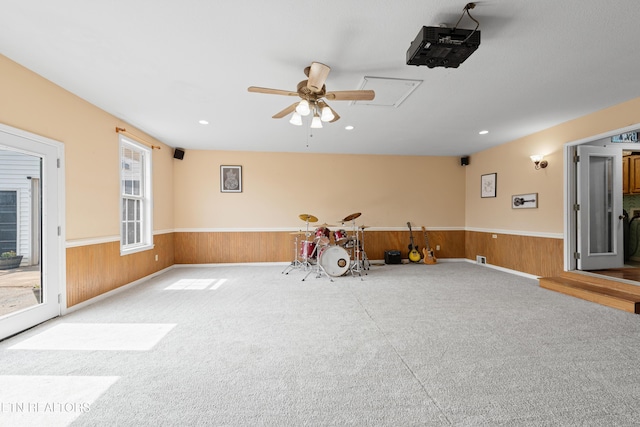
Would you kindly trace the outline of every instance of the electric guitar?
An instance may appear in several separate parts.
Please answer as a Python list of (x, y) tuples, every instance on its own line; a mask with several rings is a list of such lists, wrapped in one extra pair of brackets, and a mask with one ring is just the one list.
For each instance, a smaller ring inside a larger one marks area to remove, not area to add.
[(424, 263), (427, 264), (435, 264), (437, 261), (432, 249), (429, 244), (425, 227), (423, 225), (422, 230), (424, 235), (425, 245), (425, 246), (422, 251), (423, 251), (424, 257)]
[(410, 238), (411, 242), (408, 247), (409, 249), (408, 257), (411, 262), (418, 262), (422, 259), (420, 253), (414, 243), (411, 227), (410, 222), (407, 222), (408, 227), (410, 231)]

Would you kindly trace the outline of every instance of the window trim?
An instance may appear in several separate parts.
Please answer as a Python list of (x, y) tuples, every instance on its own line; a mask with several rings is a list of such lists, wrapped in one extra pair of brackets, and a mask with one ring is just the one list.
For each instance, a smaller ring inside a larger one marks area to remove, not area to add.
[[(119, 134), (119, 180), (118, 184), (119, 200), (119, 210), (118, 217), (120, 241), (120, 255), (122, 256), (152, 249), (154, 248), (153, 237), (153, 208), (152, 175), (152, 150), (148, 147)], [(128, 147), (138, 152), (142, 153), (144, 170), (142, 175), (143, 181), (141, 188), (143, 194), (139, 197), (132, 197), (132, 199), (141, 200), (143, 205), (141, 217), (141, 231), (142, 235), (140, 243), (124, 245), (123, 224), (123, 220), (122, 216), (124, 205), (125, 196), (122, 183), (124, 178), (123, 174), (124, 170), (123, 166), (124, 162), (122, 155), (123, 148)]]

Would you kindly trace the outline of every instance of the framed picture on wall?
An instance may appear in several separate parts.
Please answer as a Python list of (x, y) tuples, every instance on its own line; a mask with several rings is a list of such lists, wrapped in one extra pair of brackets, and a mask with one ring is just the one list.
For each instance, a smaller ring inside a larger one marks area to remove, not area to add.
[(220, 165), (220, 184), (221, 192), (226, 193), (235, 193), (242, 192), (242, 166)]
[(512, 195), (512, 208), (515, 209), (538, 208), (538, 193), (529, 193), (531, 194)]
[(487, 198), (496, 197), (497, 193), (496, 191), (497, 181), (497, 173), (493, 173), (489, 174), (485, 174), (481, 176), (481, 198)]

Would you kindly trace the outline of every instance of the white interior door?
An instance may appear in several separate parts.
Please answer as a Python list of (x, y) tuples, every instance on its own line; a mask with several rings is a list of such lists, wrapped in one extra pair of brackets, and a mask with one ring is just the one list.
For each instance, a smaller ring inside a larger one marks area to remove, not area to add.
[(624, 262), (622, 179), (622, 154), (619, 148), (600, 147), (583, 145), (576, 148), (579, 159), (576, 166), (577, 174), (577, 249), (578, 253), (577, 266), (578, 270), (593, 270), (622, 267)]
[[(0, 178), (0, 187), (4, 183), (17, 188), (16, 194), (25, 194), (16, 210), (16, 247), (28, 261), (20, 265), (19, 270), (27, 270), (38, 279), (40, 288), (38, 296), (31, 295), (32, 300), (25, 304), (15, 306), (15, 310), (6, 310), (0, 317), (0, 339), (8, 337), (59, 315), (66, 295), (63, 288), (65, 259), (63, 244), (64, 192), (64, 177), (62, 167), (64, 148), (62, 143), (0, 124), (0, 153), (5, 163)], [(21, 272), (4, 270), (0, 280), (11, 281), (7, 287), (19, 282), (21, 287), (25, 285), (24, 281), (19, 279)], [(12, 294), (9, 298), (22, 298), (27, 296)], [(31, 169), (26, 171), (24, 164), (30, 164)], [(39, 250), (39, 254), (33, 257), (33, 250)], [(35, 178), (37, 182), (28, 182)], [(40, 242), (33, 242), (34, 237)]]

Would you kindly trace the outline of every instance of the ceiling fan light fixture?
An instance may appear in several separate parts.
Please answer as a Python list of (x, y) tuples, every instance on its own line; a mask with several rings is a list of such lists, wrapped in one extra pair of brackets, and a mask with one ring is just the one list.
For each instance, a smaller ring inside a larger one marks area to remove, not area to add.
[(302, 124), (302, 119), (301, 115), (296, 112), (294, 112), (289, 122), (294, 125), (299, 126), (303, 125)]
[(303, 99), (304, 100), (301, 100), (296, 108), (296, 112), (300, 115), (302, 116), (306, 116), (310, 114), (310, 108), (309, 103), (307, 100)]
[(333, 113), (329, 107), (325, 105), (321, 110), (321, 121), (328, 122), (332, 121), (335, 117)]
[(322, 128), (322, 122), (319, 116), (316, 113), (313, 118), (310, 126), (311, 128), (316, 129)]

